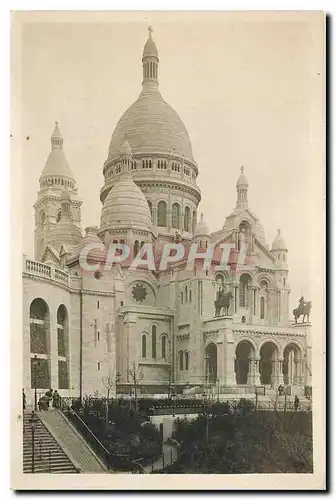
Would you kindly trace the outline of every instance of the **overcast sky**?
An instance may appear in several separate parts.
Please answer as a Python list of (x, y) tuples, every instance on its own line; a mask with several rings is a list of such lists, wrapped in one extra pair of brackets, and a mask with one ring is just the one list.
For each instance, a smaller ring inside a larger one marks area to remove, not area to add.
[(22, 31), (22, 99), (23, 251), (32, 257), (34, 236), (33, 205), (36, 201), (39, 178), (50, 150), (50, 139), (55, 119), (59, 121), (64, 140), (64, 149), (77, 183), (79, 195), (83, 201), (82, 217), (83, 227), (99, 224), (101, 205), (99, 193), (103, 183), (102, 168), (107, 155), (111, 135), (120, 116), (138, 96), (141, 90), (142, 70), (141, 55), (148, 34), (147, 27), (151, 23), (160, 58), (159, 71), (160, 90), (164, 98), (180, 115), (190, 135), (194, 156), (199, 168), (198, 184), (202, 192), (199, 214), (202, 210), (212, 231), (221, 228), (236, 202), (236, 181), (243, 163), (249, 183), (249, 206), (260, 219), (270, 246), (279, 227), (288, 244), (289, 280), (292, 287), (291, 306), (295, 306), (300, 294), (311, 300), (321, 277), (316, 272), (322, 223), (323, 154), (321, 53), (318, 22), (309, 16), (291, 15), (280, 23), (279, 14), (262, 18), (258, 15), (208, 14), (115, 14), (111, 13), (84, 15), (70, 12), (61, 18), (60, 13), (30, 13)]

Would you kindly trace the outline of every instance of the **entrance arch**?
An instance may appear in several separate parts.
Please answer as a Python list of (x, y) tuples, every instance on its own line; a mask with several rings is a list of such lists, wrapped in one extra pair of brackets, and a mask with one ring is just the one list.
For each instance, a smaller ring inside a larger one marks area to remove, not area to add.
[(210, 343), (207, 347), (205, 353), (205, 374), (206, 382), (207, 382), (211, 384), (215, 384), (217, 379), (217, 347), (214, 343)]
[(260, 379), (262, 385), (272, 385), (277, 384), (278, 380), (278, 366), (279, 354), (277, 345), (270, 341), (267, 341), (261, 346), (260, 351)]
[(253, 344), (247, 340), (243, 340), (237, 344), (235, 353), (236, 355), (235, 364), (236, 382), (238, 385), (242, 385), (250, 383), (254, 383), (254, 373), (252, 364), (255, 356), (255, 350)]
[(294, 343), (290, 343), (284, 348), (283, 359), (283, 369), (284, 385), (294, 385), (303, 383), (302, 362), (302, 355), (300, 347)]

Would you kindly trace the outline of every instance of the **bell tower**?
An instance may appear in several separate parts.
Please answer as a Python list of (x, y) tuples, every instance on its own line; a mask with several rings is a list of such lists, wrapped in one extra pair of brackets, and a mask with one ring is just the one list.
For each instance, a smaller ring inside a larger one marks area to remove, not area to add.
[(59, 124), (56, 120), (55, 125), (51, 138), (51, 150), (40, 178), (39, 180), (40, 188), (38, 192), (37, 201), (34, 206), (35, 216), (35, 229), (34, 256), (35, 260), (41, 260), (44, 251), (47, 244), (51, 242), (52, 234), (61, 217), (61, 203), (62, 195), (66, 190), (69, 194), (70, 200), (70, 215), (74, 224), (79, 228), (81, 224), (81, 208), (82, 202), (78, 199), (77, 192), (76, 182), (66, 158), (63, 148), (63, 138), (59, 128)]

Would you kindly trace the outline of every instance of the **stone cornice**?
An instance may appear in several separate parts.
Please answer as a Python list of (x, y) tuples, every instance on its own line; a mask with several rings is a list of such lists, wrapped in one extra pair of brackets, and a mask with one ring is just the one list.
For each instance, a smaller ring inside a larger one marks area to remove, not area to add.
[(295, 337), (305, 337), (305, 333), (299, 333), (297, 332), (295, 333), (291, 331), (271, 330), (260, 330), (249, 328), (251, 329), (233, 329), (233, 333), (241, 335), (242, 334), (246, 335), (259, 336), (270, 336)]
[(22, 271), (22, 277), (28, 279), (26, 278), (31, 279), (34, 281), (45, 283), (49, 285), (56, 286), (65, 290), (69, 292), (71, 292), (71, 287), (63, 282), (47, 277)]

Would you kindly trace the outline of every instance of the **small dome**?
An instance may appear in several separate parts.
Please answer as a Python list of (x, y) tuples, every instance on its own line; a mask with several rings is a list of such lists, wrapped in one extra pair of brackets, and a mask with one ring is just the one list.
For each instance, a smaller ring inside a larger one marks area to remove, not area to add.
[(150, 211), (148, 203), (142, 191), (134, 182), (130, 173), (125, 173), (120, 176), (118, 181), (114, 184), (105, 200), (101, 213), (101, 230), (112, 228), (132, 227), (148, 231), (152, 227), (152, 223)]
[(209, 235), (209, 229), (207, 224), (205, 220), (204, 219), (203, 213), (201, 213), (201, 215), (200, 219), (197, 223), (195, 227), (194, 234), (194, 236), (203, 235)]
[(143, 57), (148, 56), (153, 56), (158, 58), (158, 53), (156, 45), (152, 37), (151, 32), (152, 34), (152, 30), (149, 26), (149, 37), (144, 47), (143, 52)]
[(274, 240), (272, 244), (272, 250), (287, 250), (287, 246), (285, 241), (283, 237), (281, 236), (280, 229), (278, 229), (277, 235)]
[(120, 149), (120, 155), (127, 156), (132, 156), (132, 152), (131, 147), (128, 141), (126, 139)]
[(80, 229), (74, 224), (69, 215), (62, 213), (59, 222), (55, 226), (52, 232), (52, 238), (54, 241), (54, 245), (57, 250), (61, 249), (62, 244), (72, 248), (79, 244), (82, 239), (82, 235)]
[(100, 248), (103, 242), (97, 235), (98, 227), (96, 226), (90, 226), (85, 229), (86, 234), (79, 244), (75, 247), (69, 259), (71, 261), (79, 258), (81, 252), (86, 246), (91, 245), (97, 244), (97, 248), (91, 248), (88, 253), (87, 260), (90, 261), (101, 262), (105, 262), (107, 253), (106, 254), (106, 250), (101, 250)]
[(248, 187), (248, 182), (246, 177), (244, 173), (244, 168), (242, 165), (241, 169), (241, 173), (237, 181), (237, 187)]

